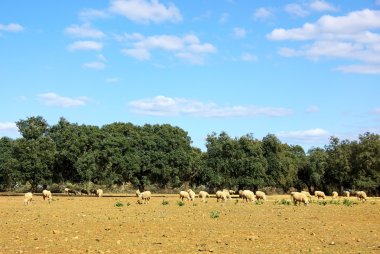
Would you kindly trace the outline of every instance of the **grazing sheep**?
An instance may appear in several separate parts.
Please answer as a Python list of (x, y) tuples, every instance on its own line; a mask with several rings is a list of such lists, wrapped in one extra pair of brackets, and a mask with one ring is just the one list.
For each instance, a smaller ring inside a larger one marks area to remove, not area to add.
[(350, 192), (348, 191), (344, 191), (343, 194), (343, 196), (347, 198), (350, 197)]
[(69, 188), (65, 188), (64, 190), (64, 194), (67, 195), (69, 195)]
[(182, 201), (186, 198), (188, 200), (192, 200), (190, 198), (190, 194), (186, 191), (180, 191), (179, 196)]
[(97, 189), (96, 193), (98, 194), (95, 194), (99, 197), (102, 197), (103, 195), (103, 190), (101, 189)]
[(335, 191), (333, 191), (332, 194), (332, 199), (334, 199), (338, 198), (338, 193)]
[(243, 193), (244, 191), (243, 190), (239, 190), (238, 192), (239, 198), (242, 198), (243, 200)]
[(228, 199), (231, 199), (231, 195), (229, 190), (225, 189), (223, 189), (223, 191), (226, 195), (227, 200)]
[(256, 191), (255, 195), (257, 200), (261, 200), (260, 199), (264, 201), (266, 200), (266, 194), (264, 192), (260, 191)]
[(305, 191), (301, 191), (301, 193), (305, 194), (308, 199), (311, 200), (312, 198), (312, 196), (309, 192)]
[(151, 197), (151, 195), (152, 195), (150, 191), (145, 191), (141, 193), (140, 192), (139, 196), (143, 201), (146, 205), (147, 202), (148, 204)]
[(295, 205), (302, 203), (304, 203), (304, 205), (308, 205), (309, 201), (307, 196), (306, 194), (301, 192), (302, 193), (296, 192), (292, 192), (291, 195), (292, 201), (293, 199), (294, 205)]
[(48, 204), (49, 202), (49, 205), (52, 200), (52, 196), (51, 192), (47, 190), (43, 190), (42, 194), (43, 198), (44, 201), (47, 197), (48, 201)]
[(190, 199), (192, 202), (194, 200), (196, 195), (195, 196), (195, 192), (190, 189), (187, 191), (189, 193)]
[(326, 197), (324, 192), (320, 191), (315, 191), (314, 193), (315, 197), (319, 199), (320, 198), (325, 199)]
[(209, 197), (209, 193), (205, 191), (200, 191), (199, 194), (199, 198), (201, 198), (201, 201), (204, 202), (205, 202), (207, 197)]
[(30, 192), (26, 192), (28, 193), (25, 193), (24, 198), (24, 205), (28, 205), (32, 202), (33, 196), (34, 195)]
[(89, 195), (91, 193), (89, 191), (85, 189), (81, 189), (80, 193), (83, 194)]
[(227, 200), (227, 192), (221, 191), (217, 191), (216, 194), (217, 201), (218, 203), (220, 199), (221, 200), (223, 201)]
[(255, 198), (255, 194), (251, 191), (249, 190), (244, 190), (241, 195), (242, 195), (242, 197), (243, 201), (249, 202), (247, 201), (249, 201), (253, 202)]
[(357, 194), (356, 195), (360, 202), (361, 201), (363, 202), (367, 200), (367, 196), (365, 192), (363, 191), (359, 191), (355, 193)]

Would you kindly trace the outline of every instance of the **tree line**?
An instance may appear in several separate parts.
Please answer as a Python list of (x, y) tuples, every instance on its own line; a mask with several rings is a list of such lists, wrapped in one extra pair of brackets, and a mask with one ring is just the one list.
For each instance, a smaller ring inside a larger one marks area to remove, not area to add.
[(42, 116), (34, 116), (15, 122), (22, 137), (15, 139), (4, 137), (0, 138), (0, 191), (12, 190), (17, 184), (30, 183), (34, 191), (38, 185), (57, 183), (82, 183), (89, 182), (110, 186), (116, 184), (130, 183), (141, 190), (153, 185), (163, 189), (170, 188), (205, 186), (210, 192), (221, 188), (238, 189), (271, 189), (280, 192), (287, 192), (294, 189), (307, 189), (312, 193), (317, 189), (327, 192), (349, 190), (364, 190), (373, 195), (380, 195), (380, 135), (372, 133), (360, 134), (357, 141), (340, 140), (336, 137), (331, 137), (328, 144), (323, 148), (313, 148), (306, 152), (301, 146), (282, 143), (274, 134), (268, 134), (260, 140), (249, 134), (239, 137), (231, 137), (225, 132), (209, 134), (206, 139), (206, 152), (194, 147), (186, 130), (166, 124), (137, 126), (130, 123), (115, 122), (101, 127), (71, 123), (61, 116), (57, 124), (50, 126)]

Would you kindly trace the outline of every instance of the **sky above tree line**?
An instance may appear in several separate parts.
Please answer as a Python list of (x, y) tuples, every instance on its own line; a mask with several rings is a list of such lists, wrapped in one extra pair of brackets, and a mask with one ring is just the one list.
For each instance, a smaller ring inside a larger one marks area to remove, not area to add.
[(259, 140), (269, 133), (274, 134), (284, 143), (301, 145), (306, 149), (327, 145), (330, 136), (353, 140), (365, 132), (380, 133), (380, 0), (327, 1), (323, 0), (245, 1), (232, 0), (210, 1), (121, 0), (101, 1), (84, 0), (52, 1), (43, 0), (35, 1), (5, 0), (0, 2), (0, 108), (0, 136), (20, 137), (15, 122), (26, 117), (41, 115), (53, 126), (62, 117), (73, 123), (101, 126), (115, 122), (130, 122), (137, 125), (166, 123), (183, 128), (193, 140), (193, 146), (205, 149), (206, 134), (224, 131), (234, 138), (250, 133)]

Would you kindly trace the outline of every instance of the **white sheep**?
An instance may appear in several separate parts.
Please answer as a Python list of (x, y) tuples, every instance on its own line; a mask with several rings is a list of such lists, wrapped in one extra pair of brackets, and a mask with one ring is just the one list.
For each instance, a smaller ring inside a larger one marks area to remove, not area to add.
[(140, 192), (139, 196), (143, 201), (145, 203), (149, 203), (150, 199), (152, 195), (150, 191), (145, 191), (141, 193)]
[(243, 200), (243, 193), (244, 191), (243, 190), (239, 190), (238, 192), (239, 198), (242, 198)]
[(209, 193), (205, 191), (200, 191), (199, 194), (199, 199), (200, 197), (202, 202), (206, 202), (206, 198), (209, 197)]
[(69, 195), (69, 188), (66, 187), (64, 190), (65, 195)]
[(224, 189), (223, 190), (224, 194), (225, 192), (226, 198), (227, 199), (231, 199), (231, 197), (230, 190)]
[(338, 193), (335, 191), (333, 191), (332, 194), (332, 199), (334, 199), (338, 198)]
[(363, 191), (359, 191), (355, 193), (357, 194), (356, 195), (359, 200), (363, 202), (367, 200), (367, 196), (365, 192)]
[(319, 199), (320, 198), (325, 199), (326, 197), (324, 192), (320, 191), (315, 191), (314, 193), (315, 197)]
[(179, 196), (182, 201), (186, 198), (188, 200), (190, 200), (190, 196), (188, 192), (186, 191), (180, 191)]
[(291, 195), (291, 197), (295, 205), (302, 203), (303, 203), (308, 206), (309, 202), (308, 198), (306, 194), (301, 192), (302, 193), (298, 192), (292, 192)]
[(43, 190), (42, 193), (43, 199), (44, 201), (47, 197), (48, 200), (48, 204), (49, 202), (49, 205), (52, 200), (52, 196), (51, 192), (47, 190)]
[(190, 189), (186, 191), (189, 193), (190, 199), (192, 201), (194, 201), (195, 197), (196, 196), (194, 191)]
[(223, 201), (227, 200), (227, 195), (226, 195), (227, 193), (223, 191), (217, 191), (216, 194), (217, 202), (219, 202), (219, 200)]
[(309, 192), (305, 191), (301, 191), (301, 193), (305, 194), (310, 201), (312, 198), (311, 194)]
[(102, 197), (103, 195), (103, 190), (102, 189), (98, 189), (96, 190), (96, 194), (98, 197)]
[(33, 196), (34, 195), (30, 192), (26, 192), (28, 193), (25, 193), (24, 198), (24, 205), (28, 205), (32, 202)]
[(348, 191), (344, 191), (343, 194), (343, 196), (347, 198), (350, 197), (350, 192)]
[(264, 192), (260, 191), (256, 191), (255, 195), (257, 200), (261, 200), (260, 199), (264, 201), (266, 200), (266, 194)]
[(244, 190), (244, 192), (243, 190), (241, 194), (243, 201), (249, 202), (247, 201), (253, 202), (255, 198), (255, 194), (252, 191), (248, 190)]

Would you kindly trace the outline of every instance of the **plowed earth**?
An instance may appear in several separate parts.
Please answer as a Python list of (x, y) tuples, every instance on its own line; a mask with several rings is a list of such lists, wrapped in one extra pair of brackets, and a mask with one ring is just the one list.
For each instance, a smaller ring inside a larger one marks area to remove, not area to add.
[[(201, 203), (198, 198), (193, 202), (185, 202), (184, 206), (178, 206), (178, 195), (157, 196), (152, 198), (149, 204), (136, 204), (137, 198), (108, 196), (100, 198), (79, 196), (72, 197), (54, 195), (52, 204), (35, 195), (32, 204), (28, 206), (23, 205), (23, 196), (0, 196), (0, 253), (306, 253), (380, 253), (380, 199), (371, 197), (367, 202), (351, 206), (342, 205), (342, 198), (339, 205), (333, 204), (320, 205), (316, 203), (305, 206), (283, 205), (275, 204), (275, 200), (289, 199), (289, 196), (270, 196), (264, 204), (244, 203), (237, 198), (218, 204), (215, 198), (209, 198), (207, 203)], [(167, 205), (162, 204), (163, 200), (169, 201)], [(117, 208), (117, 202), (124, 204)], [(327, 197), (328, 202), (332, 199)], [(356, 201), (355, 197), (350, 200)]]

